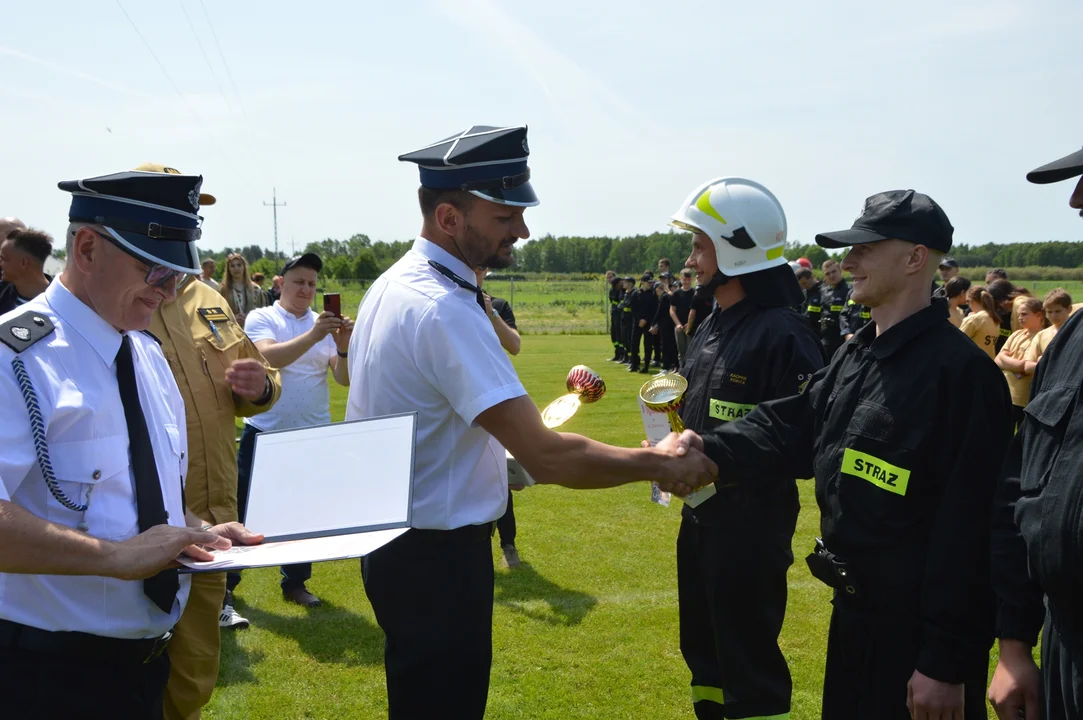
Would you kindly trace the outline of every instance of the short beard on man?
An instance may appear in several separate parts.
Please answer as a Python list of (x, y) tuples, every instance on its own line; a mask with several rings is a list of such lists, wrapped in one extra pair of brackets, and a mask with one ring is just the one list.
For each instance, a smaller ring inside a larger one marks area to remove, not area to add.
[[(511, 266), (514, 262), (514, 256), (504, 257), (497, 252), (485, 259), (480, 266), (491, 269), (502, 269)], [(467, 246), (481, 247), (490, 243), (490, 239), (486, 238), (479, 234), (467, 220), (465, 224), (466, 240)]]

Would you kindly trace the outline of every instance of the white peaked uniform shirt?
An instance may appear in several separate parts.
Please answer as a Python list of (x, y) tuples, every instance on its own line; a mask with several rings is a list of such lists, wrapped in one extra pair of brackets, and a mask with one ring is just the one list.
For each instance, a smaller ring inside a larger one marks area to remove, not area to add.
[(527, 394), (474, 294), (460, 287), (427, 264), (432, 259), (473, 284), (473, 270), (438, 246), (419, 236), (410, 250), (378, 279), (364, 296), (350, 343), (350, 387), (346, 418), (350, 420), (417, 411), (417, 426), (411, 524), (415, 528), (445, 530), (494, 521), (504, 514), (507, 501), (507, 468), (504, 448), (474, 421), (482, 412), (500, 403)]
[[(0, 322), (32, 312), (50, 319), (56, 330), (19, 354), (38, 397), (53, 471), (63, 493), (76, 504), (90, 503), (86, 516), (89, 535), (119, 542), (139, 533), (127, 427), (116, 374), (115, 361), (123, 336), (71, 293), (57, 278), (42, 295), (0, 317)], [(61, 576), (0, 573), (0, 618), (49, 631), (79, 631), (107, 637), (134, 639), (157, 637), (175, 625), (188, 598), (189, 580), (183, 573), (173, 610), (167, 616), (144, 595), (142, 582), (91, 576)], [(185, 526), (181, 487), (187, 469), (185, 409), (170, 368), (153, 337), (132, 331), (130, 337), (138, 392), (147, 425), (170, 525)], [(65, 508), (49, 491), (37, 459), (26, 405), (12, 366), (15, 352), (0, 343), (0, 500), (13, 502), (40, 518), (76, 529), (84, 514)]]
[[(279, 369), (282, 387), (280, 399), (271, 409), (254, 417), (245, 419), (245, 423), (264, 431), (281, 430), (327, 424), (331, 423), (328, 372), (330, 360), (337, 356), (337, 347), (332, 336), (328, 334), (292, 363)], [(282, 308), (277, 300), (272, 306), (252, 310), (246, 317), (244, 331), (253, 342), (269, 339), (279, 343), (289, 341), (306, 333), (314, 327), (318, 315), (310, 309), (300, 318)]]

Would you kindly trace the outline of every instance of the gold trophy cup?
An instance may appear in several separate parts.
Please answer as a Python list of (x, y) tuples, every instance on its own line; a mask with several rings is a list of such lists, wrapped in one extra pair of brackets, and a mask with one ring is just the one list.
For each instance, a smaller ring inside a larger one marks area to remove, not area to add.
[(639, 394), (642, 401), (650, 410), (666, 413), (672, 430), (679, 433), (686, 429), (678, 414), (684, 395), (688, 388), (688, 382), (684, 377), (676, 373), (669, 373), (664, 375), (651, 378), (642, 386)]
[[(650, 410), (666, 413), (672, 431), (679, 433), (683, 432), (685, 427), (678, 414), (688, 387), (688, 381), (682, 376), (674, 372), (664, 375), (651, 378), (640, 389), (640, 399)], [(682, 499), (685, 504), (695, 507), (715, 494), (717, 490), (715, 484), (711, 483), (691, 493)]]

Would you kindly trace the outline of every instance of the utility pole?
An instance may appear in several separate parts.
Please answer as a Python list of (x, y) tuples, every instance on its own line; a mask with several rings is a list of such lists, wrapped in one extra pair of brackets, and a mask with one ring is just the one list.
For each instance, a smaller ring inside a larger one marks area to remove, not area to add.
[(272, 203), (263, 202), (263, 206), (269, 206), (273, 207), (275, 251), (276, 256), (275, 260), (276, 268), (278, 268), (279, 257), (278, 252), (277, 216), (277, 207), (281, 206), (285, 207), (287, 202), (277, 203), (276, 193), (276, 189), (273, 187), (273, 198)]

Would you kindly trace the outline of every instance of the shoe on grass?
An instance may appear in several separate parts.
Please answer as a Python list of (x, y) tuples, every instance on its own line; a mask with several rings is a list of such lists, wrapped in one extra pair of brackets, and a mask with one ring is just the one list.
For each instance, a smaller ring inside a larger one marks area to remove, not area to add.
[(309, 608), (319, 607), (322, 604), (319, 598), (307, 590), (304, 584), (291, 589), (283, 591), (283, 599), (290, 602)]
[(505, 566), (509, 568), (515, 568), (521, 566), (521, 561), (516, 548), (513, 544), (507, 544), (502, 546)]
[(249, 620), (237, 613), (232, 604), (226, 604), (221, 611), (219, 619), (219, 627), (223, 629), (237, 630), (249, 628), (250, 624)]

